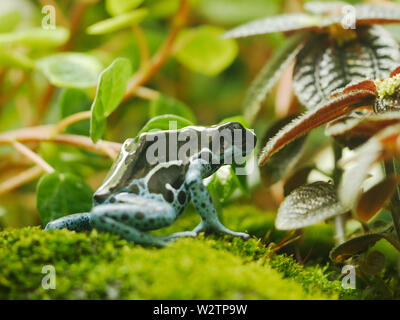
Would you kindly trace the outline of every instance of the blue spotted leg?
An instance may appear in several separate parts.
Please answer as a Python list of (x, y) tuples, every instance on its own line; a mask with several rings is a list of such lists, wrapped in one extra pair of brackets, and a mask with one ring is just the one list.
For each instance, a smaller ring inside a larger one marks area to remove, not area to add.
[(212, 168), (209, 162), (202, 159), (202, 158), (192, 160), (185, 180), (195, 207), (202, 219), (201, 223), (192, 231), (198, 234), (199, 232), (214, 233), (222, 233), (237, 237), (240, 237), (247, 240), (250, 236), (245, 233), (232, 231), (227, 228), (219, 221), (217, 213), (215, 209), (208, 191), (204, 185), (202, 179), (204, 172), (208, 172), (212, 170)]
[(78, 223), (84, 221), (85, 225), (89, 229), (94, 228), (99, 231), (104, 231), (120, 235), (121, 237), (134, 242), (146, 245), (165, 246), (168, 242), (183, 237), (193, 237), (197, 234), (193, 232), (182, 232), (176, 233), (166, 236), (159, 236), (148, 233), (145, 231), (154, 230), (171, 225), (177, 219), (177, 214), (173, 207), (167, 203), (152, 199), (144, 198), (126, 193), (122, 193), (115, 196), (115, 203), (109, 203), (95, 206), (90, 213), (72, 215), (50, 222), (45, 229), (55, 229), (68, 228), (69, 230), (84, 231), (84, 226)]

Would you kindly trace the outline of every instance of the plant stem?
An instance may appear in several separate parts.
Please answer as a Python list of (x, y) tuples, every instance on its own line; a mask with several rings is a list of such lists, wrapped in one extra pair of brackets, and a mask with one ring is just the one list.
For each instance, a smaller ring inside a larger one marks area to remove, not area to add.
[(37, 166), (36, 166), (22, 172), (19, 174), (11, 178), (0, 184), (0, 195), (11, 191), (23, 185), (36, 179), (42, 175), (43, 173), (43, 169)]
[(76, 146), (96, 153), (102, 154), (111, 158), (114, 159), (119, 151), (122, 144), (106, 141), (98, 141), (95, 145), (89, 137), (70, 134), (54, 134), (55, 125), (44, 125), (40, 126), (20, 129), (0, 134), (0, 145), (8, 145), (16, 141), (23, 143), (32, 142), (53, 142), (63, 144)]
[[(335, 240), (336, 244), (338, 245), (344, 243), (346, 239), (345, 224), (345, 217), (342, 213), (342, 215), (335, 216), (334, 220)], [(342, 169), (338, 166), (338, 162), (342, 156), (342, 149), (337, 143), (333, 142), (334, 162), (333, 179), (336, 189), (339, 184), (340, 178), (342, 174)]]
[[(393, 221), (394, 227), (395, 228), (398, 240), (400, 241), (400, 194), (399, 187), (397, 187), (395, 192), (391, 199), (390, 205), (390, 209)], [(390, 160), (388, 160), (384, 162), (384, 168), (386, 176), (397, 175), (400, 173), (399, 169), (396, 165), (396, 163), (394, 159)]]
[(19, 152), (35, 163), (38, 166), (42, 168), (45, 172), (50, 173), (54, 172), (55, 170), (42, 158), (24, 145), (14, 140), (13, 144), (14, 148)]
[(189, 0), (181, 0), (180, 5), (178, 11), (173, 19), (172, 26), (170, 31), (165, 41), (151, 59), (142, 69), (133, 76), (127, 86), (126, 93), (124, 99), (124, 101), (132, 97), (135, 93), (139, 86), (144, 84), (151, 79), (151, 78), (162, 66), (171, 54), (173, 47), (174, 41), (184, 25), (188, 14), (189, 8)]

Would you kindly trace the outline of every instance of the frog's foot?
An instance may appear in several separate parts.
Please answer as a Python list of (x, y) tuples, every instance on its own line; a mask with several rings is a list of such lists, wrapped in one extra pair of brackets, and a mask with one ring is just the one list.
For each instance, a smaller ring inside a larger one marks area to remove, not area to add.
[(76, 214), (72, 214), (55, 220), (48, 223), (45, 228), (46, 232), (47, 230), (62, 229), (66, 229), (79, 232), (84, 231), (89, 231), (93, 228), (92, 227), (89, 220), (89, 213), (78, 213)]
[(163, 240), (168, 241), (174, 241), (180, 238), (185, 237), (193, 237), (193, 238), (197, 236), (197, 233), (192, 231), (187, 231), (185, 232), (180, 232), (176, 233), (166, 236), (162, 237)]
[(227, 228), (218, 221), (219, 222), (212, 223), (208, 223), (208, 224), (203, 221), (192, 231), (197, 234), (201, 232), (210, 233), (220, 233), (230, 235), (236, 237), (240, 237), (244, 240), (250, 239), (250, 235), (246, 233), (238, 232), (233, 231)]

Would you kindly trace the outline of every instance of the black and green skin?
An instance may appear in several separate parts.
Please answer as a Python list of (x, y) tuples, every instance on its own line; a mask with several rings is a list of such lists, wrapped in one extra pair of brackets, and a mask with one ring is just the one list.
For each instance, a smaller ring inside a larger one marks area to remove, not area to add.
[[(67, 228), (71, 230), (80, 231), (94, 229), (115, 233), (128, 240), (147, 245), (164, 246), (168, 241), (183, 237), (194, 237), (201, 231), (223, 233), (248, 239), (248, 234), (232, 231), (223, 226), (219, 220), (209, 194), (202, 180), (212, 174), (220, 167), (225, 164), (227, 159), (236, 159), (234, 154), (239, 153), (243, 156), (248, 155), (253, 149), (257, 138), (252, 132), (236, 122), (230, 122), (218, 126), (208, 127), (191, 126), (178, 130), (174, 130), (144, 133), (137, 139), (130, 139), (126, 140), (117, 159), (114, 163), (106, 179), (94, 195), (94, 206), (90, 212), (70, 215), (51, 222), (46, 226), (46, 230)], [(177, 233), (167, 236), (157, 236), (145, 232), (158, 229), (171, 225), (180, 215), (188, 204), (192, 200), (203, 221), (192, 231)], [(176, 143), (177, 151), (185, 144), (191, 144), (184, 154), (167, 153), (164, 159), (153, 164), (148, 159), (147, 152), (160, 139), (165, 139), (167, 151), (170, 143)], [(231, 145), (222, 143), (215, 153), (212, 146), (216, 139), (220, 139), (219, 133), (223, 130), (227, 130), (233, 134), (234, 130), (241, 130), (241, 141), (237, 142), (233, 139)], [(183, 134), (187, 137), (196, 137), (181, 141), (177, 137)], [(200, 143), (205, 141), (202, 135), (207, 136), (206, 147)]]

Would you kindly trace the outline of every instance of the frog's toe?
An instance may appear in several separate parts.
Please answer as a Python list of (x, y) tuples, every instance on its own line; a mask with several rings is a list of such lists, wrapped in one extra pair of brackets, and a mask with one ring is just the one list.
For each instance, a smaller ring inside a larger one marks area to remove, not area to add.
[(163, 237), (163, 240), (168, 241), (174, 241), (180, 238), (185, 237), (192, 237), (192, 238), (197, 236), (197, 233), (192, 231), (188, 231), (184, 232), (180, 232), (176, 233)]

